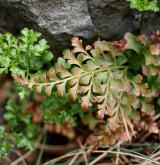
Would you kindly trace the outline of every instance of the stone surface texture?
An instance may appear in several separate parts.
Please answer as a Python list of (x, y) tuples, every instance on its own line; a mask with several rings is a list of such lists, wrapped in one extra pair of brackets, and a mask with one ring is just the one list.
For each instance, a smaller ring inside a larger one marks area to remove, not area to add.
[[(106, 39), (114, 39), (122, 37), (126, 32), (136, 32), (139, 24), (138, 19), (140, 14), (130, 9), (128, 2), (125, 0), (0, 0), (0, 28), (5, 28), (10, 31), (17, 32), (22, 28), (26, 26), (41, 31), (51, 44), (54, 50), (58, 48), (60, 50), (65, 47), (68, 47), (70, 38), (72, 36), (78, 36), (82, 37), (87, 40), (92, 40), (93, 38), (100, 37)], [(147, 13), (145, 17), (144, 25), (146, 33), (150, 33), (160, 26), (160, 18), (158, 14), (152, 13)]]

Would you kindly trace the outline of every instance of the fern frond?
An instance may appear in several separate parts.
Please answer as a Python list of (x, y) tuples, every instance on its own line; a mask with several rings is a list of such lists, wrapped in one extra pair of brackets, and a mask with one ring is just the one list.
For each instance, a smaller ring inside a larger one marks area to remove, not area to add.
[[(28, 86), (29, 88), (34, 87), (38, 93), (45, 91), (46, 95), (49, 96), (52, 94), (53, 89), (57, 90), (59, 96), (69, 95), (72, 100), (75, 101), (79, 98), (81, 102), (81, 107), (86, 112), (91, 105), (96, 104), (99, 118), (103, 119), (106, 114), (110, 119), (108, 122), (110, 128), (114, 128), (112, 122), (110, 124), (111, 118), (116, 119), (120, 123), (125, 121), (126, 130), (131, 130), (130, 123), (126, 116), (128, 116), (135, 107), (135, 103), (137, 102), (139, 96), (142, 97), (150, 97), (151, 95), (150, 90), (148, 90), (148, 85), (142, 82), (142, 76), (138, 75), (128, 79), (128, 66), (124, 65), (119, 65), (117, 59), (117, 55), (115, 47), (113, 43), (105, 41), (97, 41), (91, 46), (89, 50), (85, 50), (82, 45), (82, 41), (75, 37), (72, 40), (72, 46), (74, 46), (73, 50), (68, 49), (64, 51), (63, 56), (64, 62), (69, 64), (69, 69), (60, 63), (56, 63), (53, 68), (50, 68), (48, 72), (44, 72), (37, 81), (37, 78), (34, 78), (28, 81), (24, 81), (22, 77), (14, 78), (22, 84)], [(124, 47), (123, 49), (131, 49), (132, 43), (129, 43), (128, 48)], [(137, 53), (140, 49), (135, 46)], [(116, 126), (116, 121), (114, 123)]]
[(47, 49), (49, 49), (49, 45), (48, 45), (46, 40), (44, 39), (40, 39), (41, 33), (25, 28), (21, 31), (21, 34), (17, 37), (16, 37), (9, 33), (4, 34), (0, 34), (0, 73), (8, 73), (9, 71), (13, 74), (16, 74), (23, 77), (32, 75), (34, 72), (34, 74), (39, 71), (43, 68), (44, 64), (49, 63), (49, 62), (52, 58), (52, 53)]
[(137, 53), (138, 53), (141, 58), (144, 58), (144, 60), (142, 64), (141, 63), (142, 70), (144, 75), (160, 75), (160, 52), (159, 35), (159, 31), (157, 31), (157, 33), (152, 35), (150, 40), (148, 41), (147, 42), (147, 38), (143, 35), (136, 37), (130, 33), (127, 33), (125, 36), (126, 43), (124, 47), (122, 48), (125, 50), (129, 50), (127, 49), (133, 50)]

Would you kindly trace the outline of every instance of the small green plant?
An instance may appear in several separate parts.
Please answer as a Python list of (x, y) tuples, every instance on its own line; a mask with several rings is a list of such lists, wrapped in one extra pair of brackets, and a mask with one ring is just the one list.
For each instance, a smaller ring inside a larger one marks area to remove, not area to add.
[(0, 156), (3, 156), (7, 154), (10, 150), (18, 147), (20, 148), (24, 148), (31, 151), (34, 150), (35, 146), (34, 148), (35, 141), (38, 131), (39, 126), (36, 124), (32, 122), (32, 119), (30, 114), (29, 113), (25, 113), (22, 111), (23, 107), (23, 104), (19, 105), (15, 105), (17, 104), (12, 100), (9, 100), (6, 106), (6, 112), (4, 116), (5, 121), (5, 125), (1, 125), (0, 128), (0, 142), (1, 140), (0, 147)]
[(149, 11), (158, 12), (159, 11), (158, 0), (126, 0), (130, 2), (130, 4), (131, 8), (136, 9), (142, 12), (145, 11)]
[(44, 123), (55, 124), (63, 124), (68, 123), (72, 125), (73, 126), (77, 126), (78, 124), (78, 118), (82, 119), (83, 118), (85, 114), (81, 109), (80, 104), (76, 103), (71, 103), (71, 102), (68, 97), (67, 97), (63, 99), (59, 98), (56, 93), (53, 93), (52, 96), (46, 97), (48, 96), (44, 96), (41, 105), (43, 116), (43, 121)]
[(13, 74), (15, 74), (25, 77), (23, 76), (28, 76), (33, 73), (35, 74), (38, 70), (39, 73), (45, 63), (49, 64), (48, 62), (50, 61), (53, 55), (50, 51), (48, 51), (49, 46), (47, 45), (47, 41), (44, 39), (39, 39), (41, 35), (42, 34), (26, 28), (21, 31), (20, 37), (16, 37), (9, 33), (4, 34), (0, 34), (0, 73), (8, 73), (9, 71)]

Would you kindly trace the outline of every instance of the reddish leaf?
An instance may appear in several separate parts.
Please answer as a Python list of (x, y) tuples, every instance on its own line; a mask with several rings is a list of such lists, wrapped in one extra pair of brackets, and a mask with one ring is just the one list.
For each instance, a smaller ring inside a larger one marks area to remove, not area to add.
[(47, 83), (48, 82), (47, 79), (46, 72), (43, 72), (41, 75), (41, 80), (43, 83)]
[(79, 64), (73, 53), (68, 49), (67, 49), (63, 51), (63, 58), (69, 61), (67, 62), (70, 64), (75, 64), (79, 65)]
[(87, 93), (90, 87), (91, 86), (79, 86), (77, 90), (77, 91), (79, 94), (83, 94)]
[(64, 82), (56, 85), (58, 94), (60, 97), (63, 97), (65, 93), (65, 89), (66, 83), (64, 80)]
[(160, 44), (154, 44), (150, 45), (150, 50), (153, 55), (160, 55)]
[(100, 109), (102, 110), (98, 110), (97, 114), (99, 118), (99, 119), (103, 119), (105, 116), (105, 109)]
[(77, 97), (77, 93), (78, 83), (76, 83), (73, 87), (69, 89), (69, 94), (70, 98), (74, 101), (76, 101)]
[(53, 85), (49, 85), (51, 86), (47, 86), (45, 90), (45, 92), (47, 96), (51, 96)]
[(48, 75), (50, 80), (53, 81), (57, 80), (57, 77), (54, 69), (52, 68), (51, 67), (48, 71)]
[(36, 92), (39, 94), (41, 94), (42, 88), (42, 86), (37, 86), (36, 88)]
[(84, 75), (86, 76), (81, 76), (80, 80), (80, 84), (87, 85), (89, 84), (92, 76), (90, 75)]
[(81, 101), (81, 106), (84, 111), (86, 112), (91, 104), (91, 103), (90, 99), (88, 95), (81, 97), (82, 103)]
[(72, 42), (72, 46), (74, 46), (73, 52), (75, 53), (79, 52), (80, 53), (81, 52), (87, 54), (87, 53), (83, 47), (82, 45), (82, 41), (81, 39), (80, 41), (78, 37), (72, 37), (71, 42)]
[(99, 41), (101, 40), (97, 41), (94, 43), (94, 47), (97, 48), (98, 48), (102, 51), (101, 52), (107, 51), (111, 52), (112, 55), (115, 56), (115, 52), (113, 44), (111, 42), (103, 41)]
[(59, 64), (56, 64), (56, 71), (60, 73), (60, 77), (63, 79), (64, 78), (70, 77), (71, 75), (71, 73), (66, 70), (63, 65)]
[(73, 67), (71, 71), (72, 74), (74, 75), (78, 75), (82, 73), (83, 72), (84, 72), (81, 68), (77, 67)]

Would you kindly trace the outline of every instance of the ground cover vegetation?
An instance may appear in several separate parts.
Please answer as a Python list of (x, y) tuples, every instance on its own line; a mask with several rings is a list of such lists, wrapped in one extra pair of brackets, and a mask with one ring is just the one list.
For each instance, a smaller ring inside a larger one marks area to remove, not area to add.
[[(135, 35), (127, 32), (122, 39), (115, 41), (107, 41), (99, 39), (92, 44), (85, 44), (79, 37), (72, 37), (71, 42), (71, 49), (67, 49), (63, 51), (63, 55), (58, 58), (56, 63), (52, 64), (54, 56), (46, 40), (42, 38), (40, 33), (25, 27), (17, 37), (9, 33), (0, 34), (0, 71), (1, 75), (0, 102), (0, 112), (2, 116), (0, 119), (0, 156), (4, 158), (9, 152), (13, 152), (18, 148), (22, 148), (30, 154), (38, 148), (40, 149), (36, 164), (41, 164), (43, 152), (50, 150), (46, 146), (48, 132), (59, 134), (65, 137), (76, 144), (72, 149), (76, 149), (78, 144), (80, 149), (65, 155), (65, 163), (74, 164), (76, 160), (80, 164), (95, 164), (102, 159), (114, 162), (112, 159), (116, 154), (116, 163), (120, 165), (122, 160), (127, 164), (130, 160), (130, 164), (139, 163), (143, 160), (143, 164), (150, 162), (158, 164), (160, 159), (158, 144), (160, 121), (160, 54), (160, 31), (158, 30), (149, 37), (143, 34)], [(158, 1), (154, 0), (150, 1), (146, 0), (129, 0), (131, 8), (138, 10), (143, 13), (139, 24), (141, 29), (144, 13), (149, 10), (155, 12), (159, 12)], [(61, 157), (47, 162), (46, 164), (54, 164), (61, 159)], [(136, 157), (138, 159), (131, 160), (126, 156)], [(144, 154), (153, 153), (148, 158)], [(20, 157), (17, 161), (25, 161)], [(149, 144), (155, 144), (150, 149)], [(140, 146), (138, 150), (135, 145)], [(140, 155), (141, 149), (144, 153)]]

